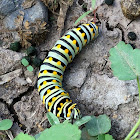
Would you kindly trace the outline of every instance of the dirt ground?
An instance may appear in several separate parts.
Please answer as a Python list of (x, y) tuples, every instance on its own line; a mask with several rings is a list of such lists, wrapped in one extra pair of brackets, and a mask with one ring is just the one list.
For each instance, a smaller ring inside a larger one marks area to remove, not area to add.
[[(138, 118), (139, 114), (139, 99), (138, 94), (137, 85), (135, 80), (129, 81), (121, 81), (114, 77), (110, 68), (110, 61), (108, 60), (109, 54), (109, 50), (114, 46), (121, 40), (126, 42), (134, 44), (136, 48), (140, 48), (140, 18), (132, 21), (124, 17), (120, 5), (120, 0), (115, 0), (113, 5), (109, 6), (104, 3), (103, 4), (100, 0), (97, 4), (98, 8), (97, 13), (98, 24), (99, 22), (100, 33), (97, 39), (89, 44), (90, 45), (85, 46), (81, 52), (67, 68), (64, 77), (63, 85), (65, 90), (69, 92), (72, 100), (76, 102), (83, 115), (96, 115), (105, 114), (109, 116), (112, 122), (112, 127), (109, 133), (117, 140), (123, 139), (128, 133), (136, 122)], [(45, 108), (42, 104), (39, 96), (37, 90), (36, 85), (37, 77), (39, 69), (36, 68), (34, 72), (28, 72), (25, 68), (21, 66), (20, 61), (21, 57), (25, 55), (24, 53), (16, 53), (1, 47), (0, 53), (0, 64), (1, 68), (0, 79), (4, 77), (5, 81), (0, 85), (0, 119), (8, 118), (14, 120), (14, 125), (11, 130), (14, 137), (21, 131), (34, 135), (41, 131), (41, 127), (42, 128), (50, 127), (46, 118), (46, 112)], [(37, 47), (39, 51), (40, 58), (44, 59), (48, 53), (60, 36), (57, 30), (56, 24), (54, 22), (51, 26), (51, 31), (47, 34), (45, 43)], [(63, 30), (61, 34), (62, 35), (72, 28), (74, 27), (74, 23), (77, 18), (84, 12), (82, 7), (77, 0), (69, 9), (66, 15), (66, 18)], [(131, 31), (136, 32), (137, 36), (136, 41), (130, 41), (126, 35)], [(82, 20), (81, 23), (92, 21), (91, 16), (88, 16)], [(6, 74), (11, 72), (11, 75), (16, 74), (11, 79), (6, 81), (7, 76)], [(87, 3), (87, 9), (91, 6), (90, 0), (86, 0), (83, 2)], [(7, 64), (8, 61), (11, 64)]]

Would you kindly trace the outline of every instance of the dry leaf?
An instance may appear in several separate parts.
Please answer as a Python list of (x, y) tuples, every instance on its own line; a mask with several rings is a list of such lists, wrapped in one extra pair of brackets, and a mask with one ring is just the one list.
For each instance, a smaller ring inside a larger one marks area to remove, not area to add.
[(36, 1), (34, 0), (25, 0), (22, 5), (23, 8), (26, 9), (27, 9), (35, 5), (36, 3)]
[(23, 22), (24, 16), (20, 15), (19, 14), (15, 20), (15, 23), (16, 27), (22, 26)]
[(27, 20), (24, 24), (25, 29), (29, 29), (29, 22)]

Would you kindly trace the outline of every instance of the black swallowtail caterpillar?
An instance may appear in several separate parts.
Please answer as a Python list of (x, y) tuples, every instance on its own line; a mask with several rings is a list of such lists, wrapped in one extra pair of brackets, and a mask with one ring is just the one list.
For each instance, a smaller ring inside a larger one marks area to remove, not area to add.
[(76, 104), (73, 104), (71, 100), (69, 95), (62, 87), (63, 74), (65, 70), (67, 65), (74, 59), (75, 55), (79, 53), (81, 51), (82, 47), (89, 43), (90, 41), (95, 39), (98, 35), (98, 26), (96, 26), (94, 22), (90, 22), (89, 24), (83, 24), (73, 29), (59, 39), (54, 46), (49, 52), (47, 57), (44, 61), (40, 68), (40, 71), (38, 77), (38, 82), (37, 87), (38, 85), (38, 91), (41, 97), (41, 99), (43, 103), (46, 107), (48, 111), (54, 113), (57, 117), (61, 117), (67, 119), (77, 119), (81, 117), (79, 109), (76, 108)]

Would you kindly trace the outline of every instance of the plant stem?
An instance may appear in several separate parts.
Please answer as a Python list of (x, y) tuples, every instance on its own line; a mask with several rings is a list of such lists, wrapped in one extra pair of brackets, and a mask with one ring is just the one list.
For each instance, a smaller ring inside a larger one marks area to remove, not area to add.
[[(139, 119), (135, 125), (127, 136), (124, 140), (129, 140), (139, 126), (140, 124), (140, 116)], [(139, 95), (139, 105), (140, 103), (140, 88), (139, 77), (137, 75), (137, 82)]]
[(129, 140), (136, 130), (140, 124), (140, 118), (135, 125), (127, 136), (124, 140)]

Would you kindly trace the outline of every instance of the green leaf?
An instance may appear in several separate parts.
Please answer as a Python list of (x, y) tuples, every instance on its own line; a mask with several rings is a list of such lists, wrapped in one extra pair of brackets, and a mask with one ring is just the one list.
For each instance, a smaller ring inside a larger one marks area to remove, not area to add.
[(21, 132), (21, 133), (16, 136), (17, 137), (13, 139), (15, 140), (35, 140), (34, 137), (27, 134), (25, 134)]
[(132, 45), (126, 44), (122, 41), (118, 43), (115, 47), (110, 49), (110, 56), (109, 58), (111, 62), (111, 68), (113, 71), (114, 76), (118, 77), (119, 80), (132, 80), (137, 78), (137, 76), (140, 76), (140, 49), (136, 49), (132, 50), (134, 49), (130, 46)]
[(24, 66), (28, 66), (29, 64), (29, 63), (24, 57), (21, 61), (21, 62)]
[(39, 136), (40, 138), (41, 132), (37, 134), (33, 137), (37, 140), (38, 140)]
[(105, 140), (116, 140), (112, 138), (114, 137), (113, 136), (108, 134), (105, 134)]
[(53, 125), (60, 124), (59, 120), (53, 113), (49, 112), (48, 111), (47, 116), (48, 120), (51, 125)]
[(79, 121), (78, 119), (74, 124), (78, 126), (80, 126), (86, 123), (90, 120), (91, 120), (91, 116), (84, 116), (86, 117), (82, 117)]
[(47, 137), (47, 140), (80, 140), (81, 134), (81, 132), (78, 128), (78, 126), (70, 124), (71, 123), (64, 123), (66, 124), (61, 123), (60, 124), (54, 125), (50, 128), (43, 131), (38, 139), (39, 140), (45, 140)]
[(8, 119), (3, 119), (5, 120), (0, 121), (0, 130), (7, 130), (11, 128), (13, 124), (13, 122), (12, 121)]
[(93, 11), (88, 11), (86, 12), (78, 18), (74, 24), (76, 25), (77, 23), (90, 13)]
[(28, 71), (32, 72), (34, 70), (32, 66), (30, 64), (27, 68)]
[(106, 133), (110, 130), (111, 126), (111, 122), (108, 116), (104, 115), (101, 115), (97, 117), (93, 116), (92, 115), (92, 119), (88, 122), (85, 124), (86, 128), (87, 129), (90, 136), (97, 136), (97, 135)]
[(114, 139), (113, 139), (112, 135), (106, 134), (101, 134), (103, 135), (98, 135), (98, 140), (116, 140)]
[(96, 0), (92, 0), (92, 9), (94, 9), (96, 2)]
[(97, 140), (97, 136), (95, 137), (90, 136), (88, 133), (87, 129), (85, 128), (82, 129), (81, 139), (79, 140)]

